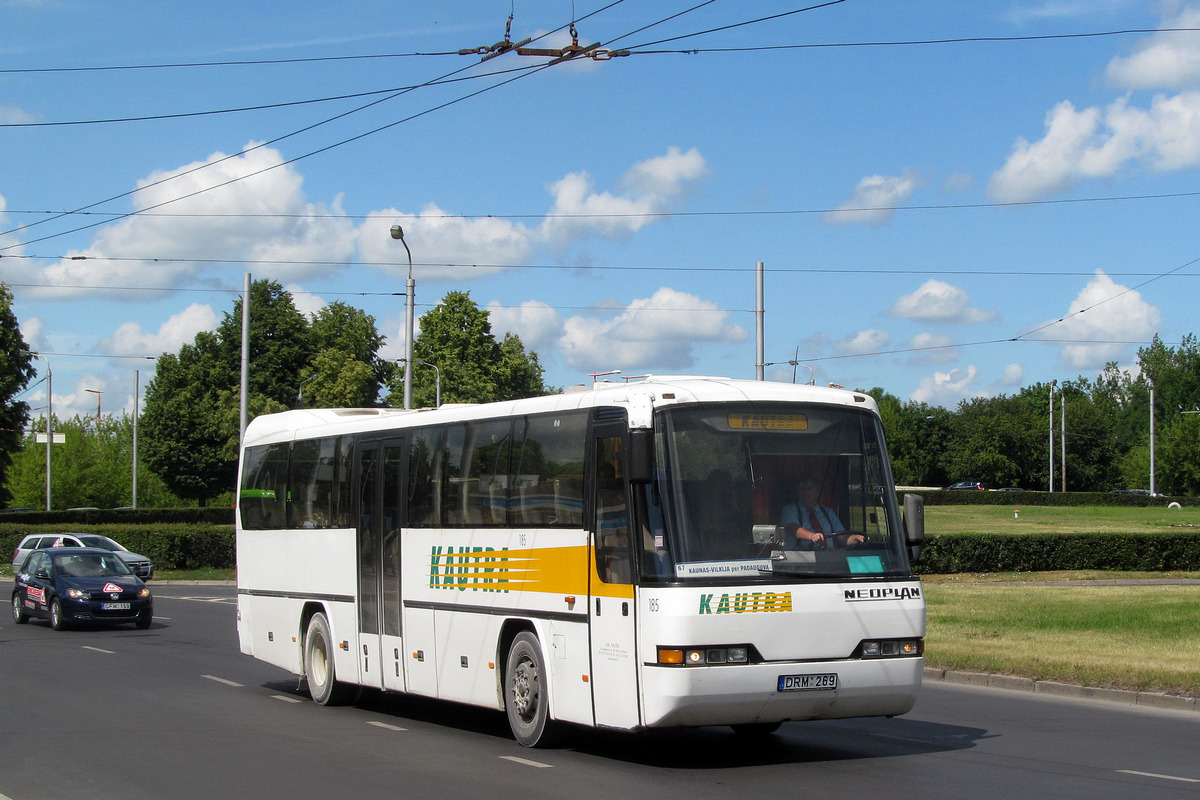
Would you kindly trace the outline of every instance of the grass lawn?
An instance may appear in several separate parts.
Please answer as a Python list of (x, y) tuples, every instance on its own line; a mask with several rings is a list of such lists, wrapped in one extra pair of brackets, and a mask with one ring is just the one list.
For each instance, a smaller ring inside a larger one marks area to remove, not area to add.
[[(1112, 573), (1094, 572), (996, 573), (981, 575), (934, 575), (922, 577), (928, 606), (927, 663), (936, 667), (998, 673), (1104, 687), (1169, 691), (1200, 695), (1200, 585), (1157, 585), (1152, 579), (1200, 579), (1200, 573)], [(1073, 533), (1094, 532), (1149, 532), (1200, 527), (1200, 508), (1199, 509), (1008, 506), (926, 506), (926, 530), (934, 535), (993, 531)], [(1111, 580), (1135, 581), (1135, 585), (1107, 585)], [(1066, 586), (1038, 585), (1069, 580)]]
[(926, 660), (930, 666), (1007, 674), (1093, 686), (1170, 691), (1200, 696), (1200, 585), (1097, 585), (1094, 577), (1064, 586), (1030, 585), (1030, 581), (996, 580), (974, 583), (971, 576), (938, 576), (938, 580), (923, 579), (928, 613)]
[(1200, 507), (1173, 509), (1162, 507), (1135, 508), (1022, 506), (1015, 504), (1009, 506), (925, 506), (926, 529), (928, 533), (941, 534), (997, 532), (1032, 533), (1066, 533), (1101, 532), (1130, 533), (1181, 530), (1200, 527)]

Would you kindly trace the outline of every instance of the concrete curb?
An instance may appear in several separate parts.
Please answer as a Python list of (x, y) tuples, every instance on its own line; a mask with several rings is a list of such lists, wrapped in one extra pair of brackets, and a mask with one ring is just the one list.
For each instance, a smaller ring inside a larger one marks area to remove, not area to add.
[(1031, 692), (1053, 696), (1077, 699), (1091, 699), (1128, 705), (1134, 705), (1180, 711), (1198, 711), (1197, 698), (1193, 696), (1144, 691), (1124, 690), (1084, 686), (1045, 680), (1036, 680), (1024, 677), (958, 670), (948, 670), (932, 667), (925, 667), (923, 675), (923, 680), (973, 686)]

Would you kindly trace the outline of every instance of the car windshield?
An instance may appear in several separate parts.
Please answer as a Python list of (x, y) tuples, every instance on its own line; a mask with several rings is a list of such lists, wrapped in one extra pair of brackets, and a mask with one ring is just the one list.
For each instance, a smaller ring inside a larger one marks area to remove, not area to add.
[(655, 543), (655, 556), (642, 561), (657, 564), (659, 578), (703, 580), (722, 579), (784, 581), (812, 578), (847, 578), (910, 575), (898, 510), (878, 418), (866, 410), (824, 405), (775, 404), (673, 408), (661, 413), (658, 429), (656, 478), (638, 499), (650, 532), (645, 541)]
[(57, 555), (53, 559), (55, 570), (60, 576), (81, 578), (92, 577), (109, 577), (126, 576), (131, 574), (130, 570), (118, 556), (105, 553), (73, 553)]
[(115, 541), (107, 537), (99, 535), (84, 535), (79, 537), (82, 542), (85, 546), (102, 548), (111, 551), (117, 551), (126, 549)]

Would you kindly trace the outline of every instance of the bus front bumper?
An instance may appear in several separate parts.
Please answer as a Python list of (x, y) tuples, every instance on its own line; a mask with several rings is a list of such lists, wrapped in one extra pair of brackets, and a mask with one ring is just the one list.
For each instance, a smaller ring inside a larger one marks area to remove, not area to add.
[(912, 709), (921, 681), (925, 661), (921, 656), (889, 659), (816, 662), (773, 662), (766, 664), (685, 667), (649, 665), (643, 667), (643, 724), (648, 727), (731, 725), (807, 720), (900, 715)]

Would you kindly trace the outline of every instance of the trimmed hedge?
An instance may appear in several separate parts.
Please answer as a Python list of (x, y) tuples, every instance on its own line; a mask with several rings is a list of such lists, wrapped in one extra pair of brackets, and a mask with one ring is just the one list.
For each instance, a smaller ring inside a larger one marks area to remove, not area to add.
[(1200, 570), (1200, 531), (1188, 530), (1156, 533), (1004, 534), (997, 533), (940, 535), (927, 533), (916, 571), (923, 574), (940, 574), (982, 572), (1077, 570), (1150, 571)]
[(1107, 492), (1058, 492), (1052, 493), (1041, 491), (992, 491), (901, 489), (897, 493), (902, 497), (905, 493), (918, 494), (923, 497), (927, 506), (954, 505), (991, 505), (1064, 506), (1135, 507), (1164, 507), (1173, 502), (1177, 502), (1182, 506), (1195, 506), (1200, 504), (1200, 498), (1176, 496), (1129, 494), (1118, 494)]
[(149, 557), (157, 570), (182, 570), (208, 568), (233, 568), (236, 561), (235, 531), (233, 524), (224, 525), (207, 523), (185, 524), (116, 524), (90, 525), (61, 522), (54, 524), (27, 524), (13, 523), (6, 520), (0, 527), (0, 552), (4, 555), (3, 563), (8, 566), (12, 553), (25, 535), (35, 533), (75, 532), (101, 534), (114, 539), (130, 550)]

